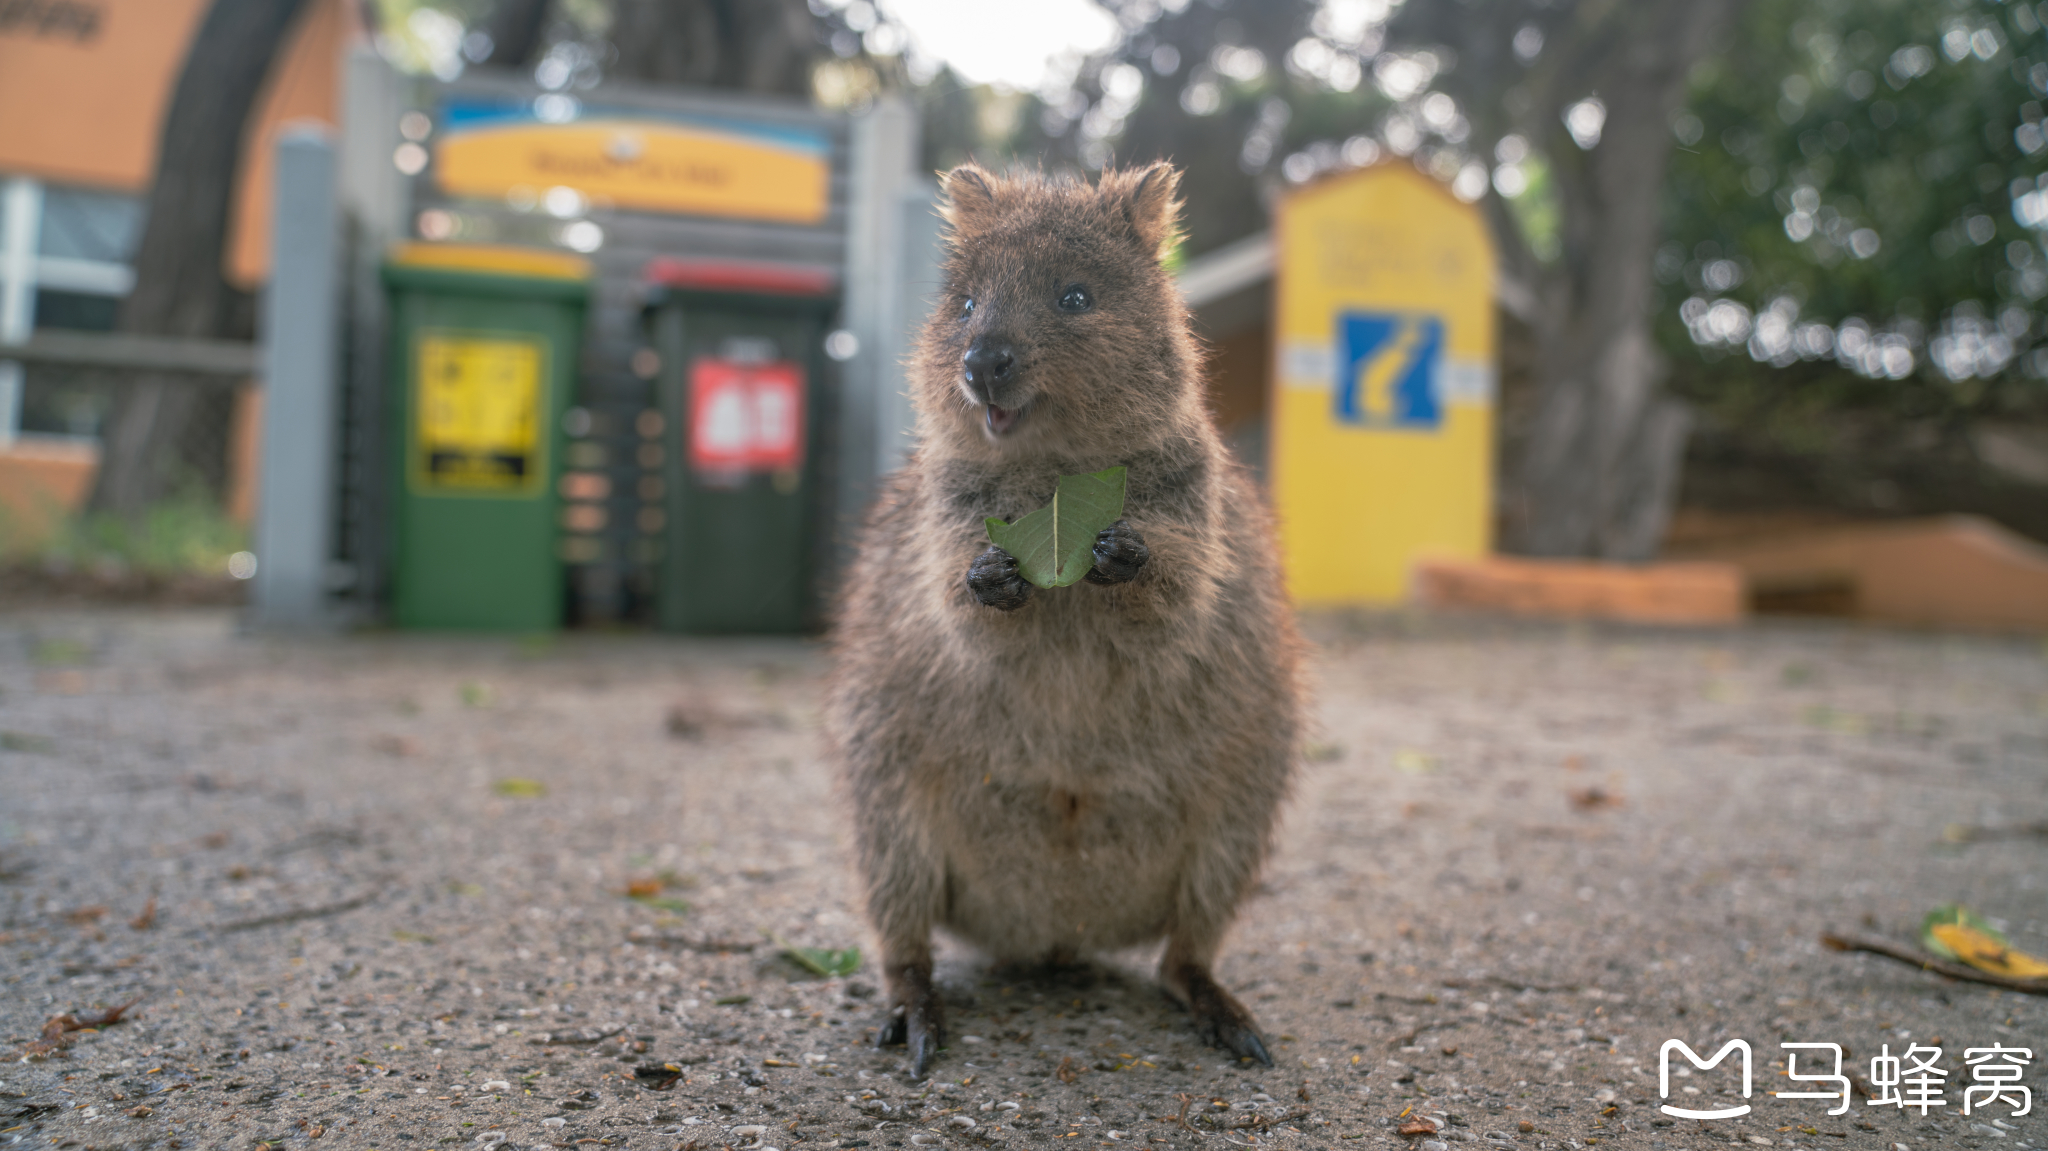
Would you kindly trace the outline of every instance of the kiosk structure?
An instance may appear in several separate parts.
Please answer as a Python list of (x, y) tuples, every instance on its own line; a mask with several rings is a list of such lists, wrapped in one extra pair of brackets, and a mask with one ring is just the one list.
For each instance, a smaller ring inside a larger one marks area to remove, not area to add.
[(1276, 219), (1275, 364), (1271, 401), (1269, 470), (1289, 591), (1303, 605), (1391, 605), (1408, 599), (1415, 564), (1422, 559), (1472, 559), (1488, 554), (1492, 544), (1496, 358), (1493, 308), (1495, 257), (1480, 212), (1405, 163), (1389, 163), (1313, 183), (1282, 200)]

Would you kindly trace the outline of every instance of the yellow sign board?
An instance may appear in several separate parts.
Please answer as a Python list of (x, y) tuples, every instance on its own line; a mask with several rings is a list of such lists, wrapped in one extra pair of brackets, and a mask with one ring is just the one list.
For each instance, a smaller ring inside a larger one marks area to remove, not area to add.
[(556, 187), (569, 187), (593, 202), (626, 209), (811, 224), (823, 221), (829, 209), (830, 169), (824, 151), (743, 134), (650, 120), (592, 119), (556, 124), (522, 120), (487, 120), (470, 126), (459, 121), (439, 138), (434, 157), (435, 179), (445, 192), (458, 197), (499, 198), (522, 192), (534, 197)]
[(1391, 604), (1407, 598), (1412, 567), (1421, 557), (1472, 558), (1490, 551), (1493, 508), (1495, 338), (1493, 312), (1495, 262), (1480, 213), (1405, 163), (1391, 163), (1317, 182), (1284, 198), (1277, 214), (1275, 368), (1270, 433), (1270, 469), (1285, 566), (1292, 596), (1302, 604)]
[(431, 331), (418, 335), (412, 478), (414, 491), (537, 495), (546, 470), (544, 435), (546, 348), (540, 339), (508, 335)]

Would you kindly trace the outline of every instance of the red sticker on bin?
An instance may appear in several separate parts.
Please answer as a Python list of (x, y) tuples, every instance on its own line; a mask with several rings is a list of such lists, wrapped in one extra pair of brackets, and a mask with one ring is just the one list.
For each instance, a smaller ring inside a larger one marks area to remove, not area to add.
[(690, 415), (689, 460), (692, 468), (704, 471), (750, 471), (767, 472), (800, 469), (804, 452), (804, 397), (802, 368), (792, 361), (748, 363), (705, 357), (693, 363), (690, 380)]

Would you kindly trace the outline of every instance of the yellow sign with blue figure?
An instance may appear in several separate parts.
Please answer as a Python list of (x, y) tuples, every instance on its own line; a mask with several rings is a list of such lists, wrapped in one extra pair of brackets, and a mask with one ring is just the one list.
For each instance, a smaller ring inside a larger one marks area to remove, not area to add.
[(1420, 558), (1475, 558), (1490, 551), (1493, 508), (1495, 338), (1493, 308), (1495, 263), (1484, 220), (1436, 181), (1404, 163), (1390, 163), (1317, 182), (1282, 199), (1276, 218), (1275, 386), (1272, 392), (1269, 467), (1287, 577), (1294, 598), (1305, 605), (1392, 604), (1407, 598), (1413, 566)]

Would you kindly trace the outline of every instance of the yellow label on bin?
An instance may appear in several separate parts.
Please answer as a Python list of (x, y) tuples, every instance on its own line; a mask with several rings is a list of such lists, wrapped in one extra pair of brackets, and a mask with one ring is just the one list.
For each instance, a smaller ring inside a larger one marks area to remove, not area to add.
[(414, 489), (522, 495), (540, 492), (545, 468), (545, 369), (547, 349), (539, 338), (423, 331), (416, 342)]

